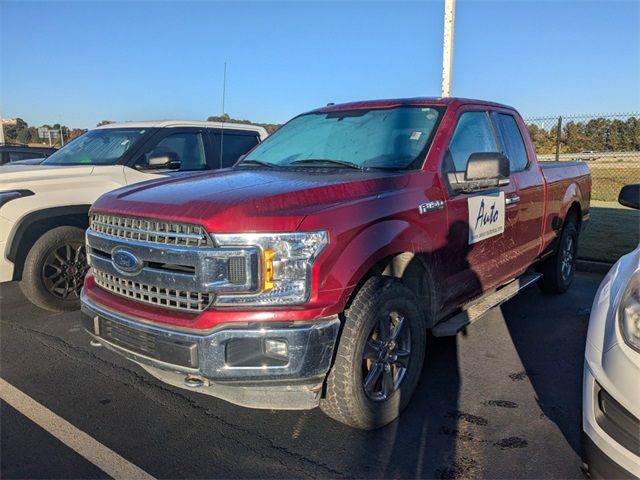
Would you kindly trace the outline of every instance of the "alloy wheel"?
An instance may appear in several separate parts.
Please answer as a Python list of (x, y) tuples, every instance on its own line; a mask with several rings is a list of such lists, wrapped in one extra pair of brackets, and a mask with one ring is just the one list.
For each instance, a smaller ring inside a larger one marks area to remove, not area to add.
[(50, 293), (59, 299), (78, 298), (83, 284), (83, 279), (89, 268), (87, 262), (86, 251), (84, 243), (74, 242), (55, 247), (47, 257), (42, 268), (42, 276), (45, 286)]
[(386, 315), (382, 315), (378, 322), (374, 326), (367, 340), (363, 354), (363, 385), (364, 391), (368, 398), (375, 401), (383, 401), (389, 398), (393, 393), (399, 389), (406, 374), (411, 354), (411, 335), (409, 325), (405, 317), (399, 311), (391, 311)]
[(572, 236), (567, 236), (567, 237), (562, 250), (561, 269), (562, 278), (566, 281), (570, 278), (573, 269), (575, 253), (574, 248), (574, 240)]

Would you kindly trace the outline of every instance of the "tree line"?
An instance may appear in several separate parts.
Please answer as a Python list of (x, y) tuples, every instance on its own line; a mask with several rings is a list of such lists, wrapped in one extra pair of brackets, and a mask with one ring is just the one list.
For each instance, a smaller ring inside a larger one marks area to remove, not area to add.
[[(560, 140), (560, 153), (602, 152), (613, 151), (640, 151), (640, 117), (629, 117), (625, 120), (600, 117), (583, 121), (567, 120), (563, 119)], [(550, 154), (556, 152), (557, 134), (557, 119), (549, 118), (543, 122), (527, 122), (528, 130), (538, 154)]]
[(255, 125), (256, 126), (260, 126), (266, 129), (269, 134), (271, 134), (277, 130), (282, 124), (260, 123), (253, 122), (249, 120), (232, 118), (228, 114), (224, 114), (219, 116), (209, 116), (206, 121), (215, 122), (234, 123)]
[[(86, 132), (86, 129), (72, 128), (57, 123), (52, 125), (46, 123), (40, 127), (30, 126), (22, 118), (17, 118), (15, 124), (4, 124), (4, 130), (5, 142), (9, 143), (30, 144), (48, 144), (48, 138), (40, 138), (38, 132), (38, 128), (44, 128), (58, 132), (62, 132), (65, 143)], [(60, 146), (61, 142), (59, 137), (55, 139), (52, 137), (52, 144)]]
[[(601, 117), (593, 118), (584, 121), (568, 120), (563, 120), (560, 141), (560, 153), (568, 153), (618, 151), (640, 151), (640, 118), (632, 116), (624, 120)], [(538, 154), (551, 154), (556, 152), (557, 128), (557, 119), (549, 118), (542, 122), (527, 121), (527, 127)], [(22, 118), (17, 118), (15, 124), (4, 124), (5, 142), (10, 143), (35, 144), (48, 143), (48, 139), (41, 139), (38, 134), (38, 127), (30, 126)], [(260, 126), (266, 129), (269, 134), (274, 132), (282, 125), (271, 123), (258, 123), (243, 119), (238, 119), (225, 114), (217, 116), (208, 116), (207, 121), (217, 122), (250, 124)], [(62, 131), (65, 143), (86, 132), (86, 129), (72, 128), (57, 123), (52, 125), (46, 124), (41, 126), (51, 130)], [(97, 126), (114, 122), (108, 120), (102, 120)], [(57, 138), (56, 143), (61, 143)]]

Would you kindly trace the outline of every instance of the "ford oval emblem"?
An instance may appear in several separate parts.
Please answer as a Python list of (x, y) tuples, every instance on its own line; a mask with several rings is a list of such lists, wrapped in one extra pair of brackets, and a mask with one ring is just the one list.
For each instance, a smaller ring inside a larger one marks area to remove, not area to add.
[(112, 251), (112, 260), (115, 267), (120, 271), (124, 273), (135, 273), (142, 269), (143, 264), (141, 260), (134, 254), (128, 250), (120, 248), (117, 248)]

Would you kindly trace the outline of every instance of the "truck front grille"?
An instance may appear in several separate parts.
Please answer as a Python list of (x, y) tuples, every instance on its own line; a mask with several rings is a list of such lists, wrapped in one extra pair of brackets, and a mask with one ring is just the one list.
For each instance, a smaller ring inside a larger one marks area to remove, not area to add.
[(98, 213), (92, 213), (90, 221), (90, 228), (99, 233), (124, 239), (169, 245), (196, 247), (205, 247), (214, 245), (212, 239), (203, 227), (199, 225), (188, 224), (150, 219), (117, 215)]
[(109, 274), (93, 268), (92, 270), (96, 284), (102, 288), (121, 296), (129, 298), (136, 301), (161, 307), (193, 312), (200, 312), (206, 309), (210, 304), (213, 296), (208, 293), (185, 291), (174, 289), (149, 285), (113, 275)]

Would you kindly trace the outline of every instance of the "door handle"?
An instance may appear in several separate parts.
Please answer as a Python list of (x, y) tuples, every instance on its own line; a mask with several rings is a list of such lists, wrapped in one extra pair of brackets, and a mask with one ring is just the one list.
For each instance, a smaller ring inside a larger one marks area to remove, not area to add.
[(520, 197), (516, 195), (515, 195), (505, 199), (505, 204), (507, 205), (511, 205), (516, 204), (520, 201)]

